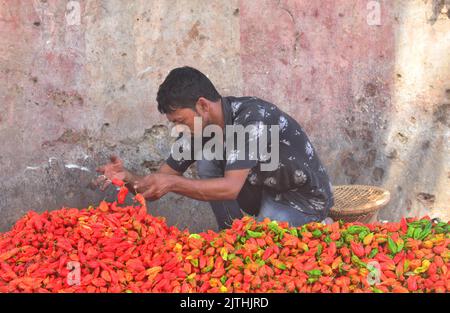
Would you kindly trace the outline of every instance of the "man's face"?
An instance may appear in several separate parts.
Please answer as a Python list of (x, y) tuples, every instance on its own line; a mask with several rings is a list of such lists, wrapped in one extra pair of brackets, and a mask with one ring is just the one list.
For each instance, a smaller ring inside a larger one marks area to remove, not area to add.
[(205, 125), (201, 125), (201, 127), (196, 127), (199, 129), (194, 129), (194, 118), (196, 117), (201, 119), (201, 116), (197, 112), (192, 109), (188, 108), (179, 108), (172, 112), (166, 114), (166, 116), (170, 122), (174, 123), (178, 127), (177, 131), (183, 131), (183, 126), (189, 128), (191, 135), (196, 136), (202, 136), (202, 130)]

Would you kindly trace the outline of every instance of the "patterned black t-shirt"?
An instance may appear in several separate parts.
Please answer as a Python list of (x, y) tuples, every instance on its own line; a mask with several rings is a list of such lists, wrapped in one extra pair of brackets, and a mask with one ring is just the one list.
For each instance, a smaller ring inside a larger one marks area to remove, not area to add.
[[(327, 212), (334, 205), (331, 185), (328, 175), (307, 135), (296, 121), (286, 113), (281, 110), (275, 105), (255, 97), (222, 97), (222, 104), (225, 126), (237, 127), (247, 127), (253, 124), (253, 131), (246, 136), (244, 148), (235, 146), (227, 151), (226, 147), (231, 133), (226, 127), (223, 140), (224, 146), (224, 171), (247, 168), (251, 169), (247, 179), (250, 184), (262, 188), (268, 193), (272, 195), (275, 201), (284, 202), (307, 214), (317, 215)], [(268, 171), (263, 167), (271, 162), (266, 158), (271, 155), (274, 146), (271, 141), (272, 133), (270, 125), (279, 125), (279, 159), (278, 166)], [(193, 163), (193, 151), (190, 159), (175, 160), (171, 154), (165, 162), (175, 170), (182, 173)], [(262, 133), (267, 141), (268, 150), (264, 152), (258, 149), (256, 155), (253, 150), (249, 148), (254, 138), (259, 138)], [(192, 141), (184, 143), (183, 148), (189, 150), (193, 145)], [(262, 126), (267, 126), (267, 133), (261, 132)], [(207, 138), (203, 143), (207, 142)]]

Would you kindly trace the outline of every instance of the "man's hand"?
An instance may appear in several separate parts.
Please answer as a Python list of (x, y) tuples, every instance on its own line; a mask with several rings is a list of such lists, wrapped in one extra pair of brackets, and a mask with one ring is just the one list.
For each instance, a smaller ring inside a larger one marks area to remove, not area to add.
[(129, 178), (129, 173), (123, 166), (123, 161), (116, 156), (112, 155), (110, 158), (111, 163), (99, 167), (95, 170), (101, 174), (96, 180), (94, 180), (93, 184), (98, 187), (103, 191), (110, 185), (113, 179), (118, 179), (126, 182)]
[(156, 173), (154, 174), (148, 175), (138, 180), (134, 185), (135, 190), (143, 195), (145, 199), (150, 200), (158, 200), (166, 194), (171, 191), (172, 186), (175, 175)]

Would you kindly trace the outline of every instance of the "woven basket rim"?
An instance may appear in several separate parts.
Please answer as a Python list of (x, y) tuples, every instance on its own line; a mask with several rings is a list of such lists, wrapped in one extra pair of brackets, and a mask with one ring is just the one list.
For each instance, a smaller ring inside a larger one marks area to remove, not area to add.
[(361, 189), (365, 191), (375, 191), (380, 194), (377, 196), (379, 199), (372, 201), (365, 203), (367, 204), (360, 205), (349, 210), (347, 209), (338, 209), (334, 206), (331, 208), (330, 215), (337, 216), (352, 216), (365, 215), (377, 211), (385, 206), (390, 200), (390, 192), (387, 190), (380, 187), (375, 186), (363, 185), (338, 185), (333, 187), (333, 193), (338, 189), (342, 189), (346, 188), (353, 189)]

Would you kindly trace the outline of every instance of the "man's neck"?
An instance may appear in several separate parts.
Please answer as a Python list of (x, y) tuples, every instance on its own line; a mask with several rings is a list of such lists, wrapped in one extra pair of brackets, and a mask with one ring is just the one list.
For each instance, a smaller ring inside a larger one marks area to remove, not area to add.
[(224, 113), (223, 110), (222, 105), (222, 101), (220, 98), (212, 107), (213, 109), (211, 113), (211, 123), (217, 125), (223, 129), (224, 129), (225, 125)]

